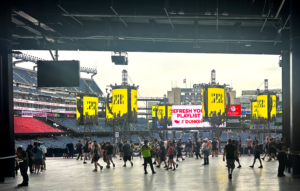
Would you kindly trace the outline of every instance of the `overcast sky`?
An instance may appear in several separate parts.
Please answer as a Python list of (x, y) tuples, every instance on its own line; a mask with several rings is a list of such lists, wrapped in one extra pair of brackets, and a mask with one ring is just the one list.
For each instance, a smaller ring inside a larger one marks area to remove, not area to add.
[[(281, 88), (281, 69), (278, 65), (279, 55), (252, 55), (230, 54), (201, 54), (195, 53), (191, 54), (185, 53), (154, 53), (128, 52), (129, 62), (128, 66), (116, 66), (111, 61), (111, 52), (71, 51), (59, 51), (59, 60), (79, 60), (82, 67), (90, 67), (95, 68), (97, 64), (98, 73), (94, 78), (96, 82), (103, 92), (105, 92), (106, 85), (113, 84), (120, 84), (122, 79), (121, 76), (123, 68), (127, 70), (129, 75), (133, 82), (140, 87), (139, 91), (142, 97), (161, 97), (171, 89), (171, 84), (178, 87), (186, 87), (182, 79), (187, 79), (187, 87), (196, 83), (208, 83), (210, 79), (210, 73), (212, 69), (216, 69), (216, 81), (222, 84), (232, 84), (233, 88), (237, 91), (237, 96), (241, 96), (241, 90), (249, 90), (256, 89), (263, 83), (264, 79), (269, 79), (269, 89)], [(22, 51), (23, 53), (42, 58), (48, 60), (52, 60), (49, 51)], [(24, 63), (16, 65), (20, 67), (32, 68), (32, 64), (28, 63)], [(82, 74), (82, 77), (87, 77), (86, 75)]]

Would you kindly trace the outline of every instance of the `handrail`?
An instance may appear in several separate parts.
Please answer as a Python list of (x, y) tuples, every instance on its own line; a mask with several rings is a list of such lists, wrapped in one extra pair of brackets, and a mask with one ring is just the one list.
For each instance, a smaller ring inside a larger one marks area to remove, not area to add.
[(15, 155), (11, 156), (3, 157), (0, 157), (0, 160), (5, 159), (15, 158), (17, 156)]

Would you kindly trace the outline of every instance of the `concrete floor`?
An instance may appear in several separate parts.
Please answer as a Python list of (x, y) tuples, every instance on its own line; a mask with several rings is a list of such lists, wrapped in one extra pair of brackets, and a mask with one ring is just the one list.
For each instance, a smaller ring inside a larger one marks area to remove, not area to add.
[[(148, 165), (148, 175), (143, 175), (143, 159), (135, 157), (133, 161), (135, 166), (131, 167), (128, 162), (126, 169), (122, 167), (123, 163), (120, 159), (115, 160), (116, 168), (105, 169), (100, 172), (92, 172), (93, 166), (89, 163), (83, 166), (82, 161), (76, 161), (75, 159), (47, 158), (47, 170), (40, 175), (32, 174), (29, 175), (30, 182), (28, 187), (16, 188), (17, 184), (21, 183), (22, 179), (21, 175), (8, 179), (4, 184), (0, 184), (0, 190), (37, 190), (46, 191), (50, 190), (61, 191), (72, 190), (76, 191), (91, 190), (124, 190), (129, 191), (156, 190), (160, 191), (177, 190), (183, 191), (188, 190), (203, 190), (207, 191), (224, 190), (236, 190), (240, 191), (249, 190), (261, 190), (274, 191), (278, 190), (295, 191), (300, 191), (300, 179), (292, 179), (288, 173), (286, 178), (277, 178), (277, 172), (278, 162), (263, 162), (264, 168), (259, 170), (257, 162), (254, 169), (249, 168), (253, 160), (253, 156), (242, 156), (240, 158), (242, 169), (235, 169), (233, 173), (233, 180), (229, 181), (227, 177), (227, 169), (221, 157), (215, 158), (210, 158), (210, 165), (202, 166), (203, 159), (197, 160), (193, 158), (189, 158), (182, 162), (178, 162), (179, 168), (174, 172), (156, 168), (157, 174), (152, 175)], [(102, 159), (100, 159), (101, 165), (104, 165)]]

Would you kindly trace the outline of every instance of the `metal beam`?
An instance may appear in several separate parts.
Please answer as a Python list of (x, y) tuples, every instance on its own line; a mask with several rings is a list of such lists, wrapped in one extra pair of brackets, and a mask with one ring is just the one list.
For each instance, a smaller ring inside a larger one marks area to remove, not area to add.
[(284, 24), (283, 27), (278, 30), (278, 33), (281, 33), (282, 30), (287, 28), (285, 27), (290, 18), (290, 15), (289, 15)]
[(49, 50), (49, 52), (54, 62), (55, 60), (56, 62), (56, 60), (52, 52), (52, 50)]
[(265, 25), (268, 19), (269, 15), (271, 11), (270, 9), (268, 13), (268, 14), (262, 27), (260, 32), (262, 32)]
[(164, 9), (165, 11), (169, 21), (173, 29), (174, 29), (174, 26), (168, 13), (165, 7)]
[(77, 19), (73, 16), (71, 15), (64, 9), (59, 5), (56, 5), (69, 16), (79, 23), (79, 24), (83, 25), (83, 23), (82, 23)]
[(126, 23), (118, 14), (113, 8), (114, 7), (110, 7), (112, 10), (116, 15), (123, 23), (127, 28), (128, 26)]
[[(112, 18), (138, 18), (159, 19), (168, 19), (168, 16), (158, 15), (117, 15), (97, 14), (83, 14), (77, 13), (75, 14), (62, 14), (62, 16), (70, 16), (83, 17), (87, 17)], [(239, 15), (235, 16), (218, 16), (219, 20), (263, 20), (266, 18), (259, 15), (248, 15), (242, 16)], [(190, 19), (195, 20), (196, 16), (196, 15), (191, 16), (176, 15), (172, 15), (172, 19)], [(207, 19), (208, 20), (214, 20), (217, 18), (214, 16), (200, 15), (197, 15), (197, 18), (199, 20)], [(273, 17), (269, 18), (267, 19), (269, 20), (278, 21), (282, 18), (280, 17), (276, 18), (276, 19)]]
[(276, 14), (275, 19), (277, 18), (285, 2), (285, 0), (282, 0), (282, 2)]

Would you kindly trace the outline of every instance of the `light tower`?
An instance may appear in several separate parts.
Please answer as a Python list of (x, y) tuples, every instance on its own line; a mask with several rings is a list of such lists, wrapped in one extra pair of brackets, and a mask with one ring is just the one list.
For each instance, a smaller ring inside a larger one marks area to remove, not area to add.
[(216, 85), (216, 71), (213, 69), (211, 72), (211, 83), (212, 85)]
[(123, 70), (122, 73), (122, 86), (126, 87), (128, 84), (128, 75), (127, 70)]

